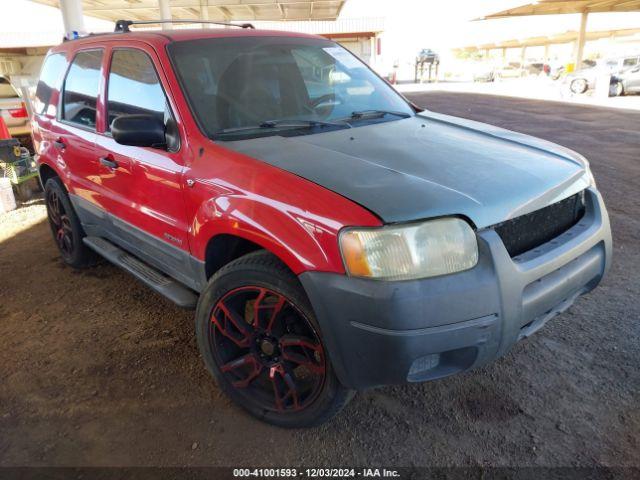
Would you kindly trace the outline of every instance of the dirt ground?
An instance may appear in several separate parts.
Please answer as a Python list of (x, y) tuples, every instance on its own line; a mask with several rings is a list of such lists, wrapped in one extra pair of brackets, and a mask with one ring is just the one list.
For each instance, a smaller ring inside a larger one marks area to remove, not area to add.
[(202, 365), (194, 340), (193, 313), (180, 310), (108, 263), (79, 273), (62, 264), (51, 238), (41, 201), (0, 217), (0, 465), (111, 465), (342, 466), (497, 465), (592, 466), (640, 465), (640, 144), (640, 113), (479, 95), (434, 92), (412, 96), (413, 101), (430, 109), (492, 123), (561, 143), (588, 156), (610, 211), (615, 240), (614, 265), (604, 284), (493, 365), (459, 376), (430, 383), (380, 389), (362, 393), (332, 422), (317, 429), (289, 431), (268, 426), (248, 417), (222, 395)]

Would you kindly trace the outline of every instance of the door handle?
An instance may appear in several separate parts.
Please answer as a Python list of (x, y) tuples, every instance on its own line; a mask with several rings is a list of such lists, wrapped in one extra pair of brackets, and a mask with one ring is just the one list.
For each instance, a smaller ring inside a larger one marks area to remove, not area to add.
[(53, 143), (54, 146), (59, 150), (63, 150), (67, 147), (62, 139), (63, 138), (57, 138)]
[(102, 157), (99, 159), (101, 164), (109, 168), (114, 170), (118, 168), (118, 163), (114, 160), (108, 157)]

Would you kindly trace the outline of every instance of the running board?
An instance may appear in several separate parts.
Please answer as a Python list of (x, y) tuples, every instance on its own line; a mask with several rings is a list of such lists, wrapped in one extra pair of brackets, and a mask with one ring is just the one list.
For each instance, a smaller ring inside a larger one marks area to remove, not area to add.
[(198, 298), (197, 294), (184, 285), (169, 277), (113, 244), (102, 237), (88, 236), (82, 240), (87, 246), (112, 263), (125, 270), (144, 283), (158, 293), (172, 301), (180, 307), (190, 309), (195, 309)]

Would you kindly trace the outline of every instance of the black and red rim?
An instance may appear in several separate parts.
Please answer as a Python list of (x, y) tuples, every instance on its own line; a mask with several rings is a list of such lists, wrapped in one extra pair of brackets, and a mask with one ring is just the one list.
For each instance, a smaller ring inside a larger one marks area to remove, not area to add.
[(287, 297), (271, 289), (258, 286), (246, 286), (229, 291), (217, 301), (212, 311), (209, 326), (209, 339), (215, 360), (225, 378), (247, 402), (263, 410), (284, 413), (302, 411), (315, 401), (323, 387), (326, 375), (326, 358), (319, 336), (305, 315)]
[(55, 191), (49, 191), (47, 197), (47, 207), (49, 219), (51, 223), (57, 245), (62, 253), (66, 256), (71, 256), (73, 251), (73, 236), (71, 222), (58, 193)]

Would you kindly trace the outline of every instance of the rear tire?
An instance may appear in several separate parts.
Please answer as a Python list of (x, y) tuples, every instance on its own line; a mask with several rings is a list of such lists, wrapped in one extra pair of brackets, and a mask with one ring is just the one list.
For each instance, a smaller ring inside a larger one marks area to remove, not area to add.
[(610, 96), (611, 96), (615, 97), (624, 95), (624, 88), (622, 82), (618, 81), (611, 85), (610, 90)]
[(98, 256), (81, 241), (86, 235), (69, 199), (66, 190), (58, 177), (48, 179), (45, 185), (45, 199), (50, 227), (56, 244), (65, 263), (75, 268), (84, 268), (95, 264)]
[(353, 392), (340, 384), (334, 372), (323, 343), (319, 326), (305, 292), (295, 276), (273, 255), (264, 251), (257, 251), (244, 256), (227, 265), (214, 275), (201, 295), (196, 312), (196, 334), (199, 348), (206, 366), (216, 380), (220, 388), (236, 403), (257, 418), (277, 426), (291, 428), (316, 426), (328, 420), (338, 413), (353, 397)]

